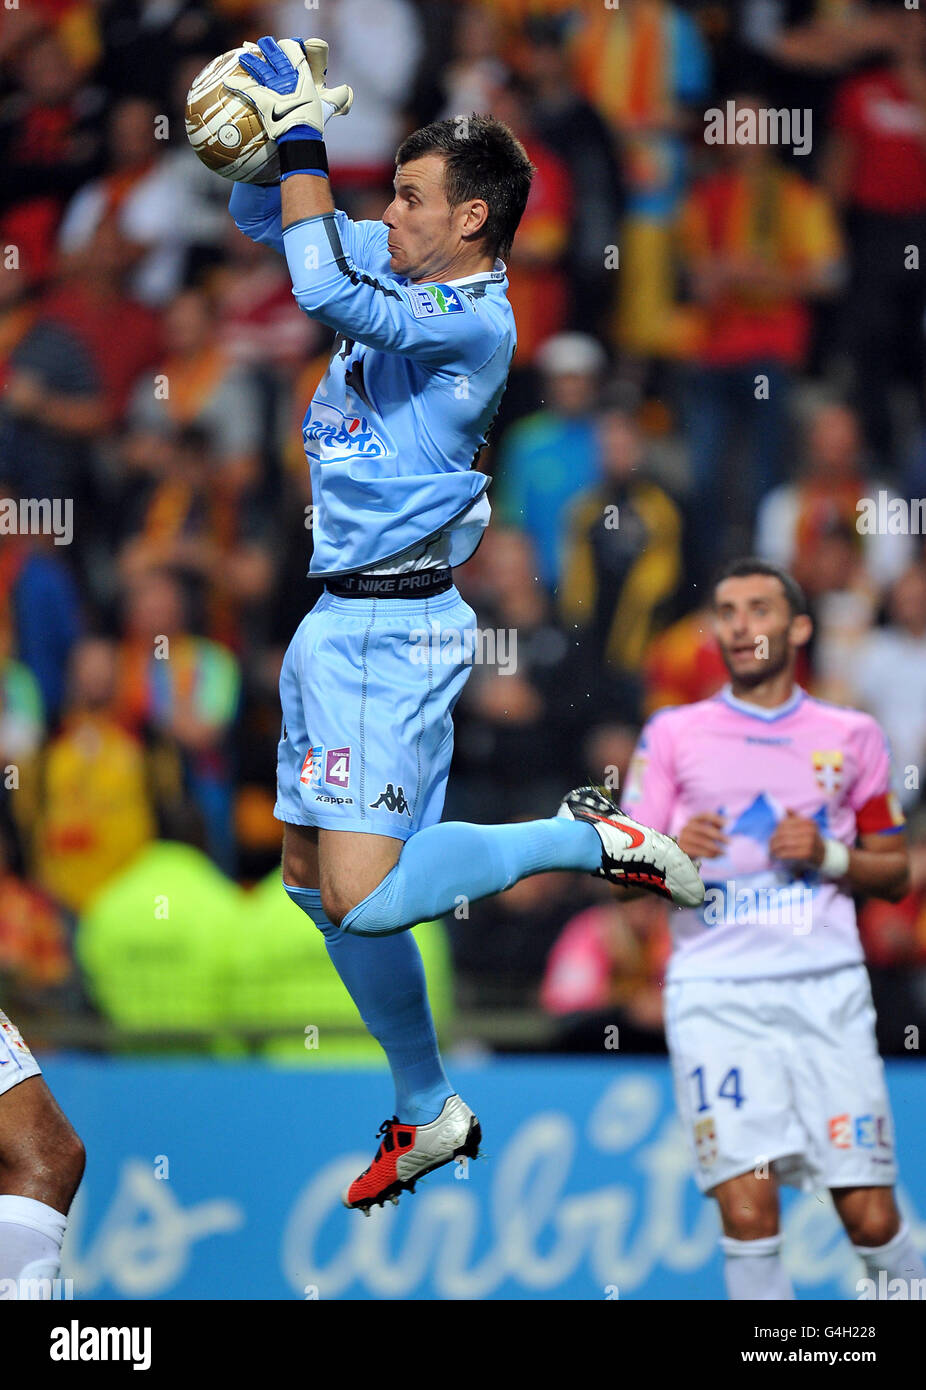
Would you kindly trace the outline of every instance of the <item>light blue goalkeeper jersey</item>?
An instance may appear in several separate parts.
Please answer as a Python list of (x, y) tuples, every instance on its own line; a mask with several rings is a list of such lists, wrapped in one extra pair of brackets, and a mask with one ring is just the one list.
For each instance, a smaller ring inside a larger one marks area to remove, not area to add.
[(471, 556), (489, 520), (488, 477), (473, 469), (503, 394), (516, 339), (504, 264), (499, 260), (492, 271), (440, 284), (416, 285), (390, 271), (386, 224), (369, 221), (353, 223), (341, 210), (302, 221), (282, 230), (279, 188), (235, 184), (229, 208), (241, 232), (286, 254), (297, 302), (311, 316), (332, 327), (338, 335), (330, 364), (304, 417), (303, 434), (315, 503), (313, 577), (333, 577), (384, 563), (421, 543), (449, 532), (449, 564), (458, 565)]

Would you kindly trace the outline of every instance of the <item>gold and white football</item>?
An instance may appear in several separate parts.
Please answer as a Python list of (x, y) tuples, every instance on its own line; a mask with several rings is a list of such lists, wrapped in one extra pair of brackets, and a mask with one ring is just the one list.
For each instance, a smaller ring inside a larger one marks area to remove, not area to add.
[(266, 136), (255, 110), (245, 101), (225, 89), (224, 82), (248, 77), (237, 61), (243, 52), (261, 54), (256, 44), (248, 42), (212, 60), (195, 78), (186, 99), (185, 120), (187, 135), (197, 156), (211, 170), (230, 180), (264, 184), (273, 184), (279, 179), (279, 161), (276, 143)]

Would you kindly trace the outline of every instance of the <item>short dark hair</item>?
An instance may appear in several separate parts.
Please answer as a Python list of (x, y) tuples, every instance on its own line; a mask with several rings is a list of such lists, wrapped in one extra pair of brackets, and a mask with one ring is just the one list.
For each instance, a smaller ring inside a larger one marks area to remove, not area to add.
[(436, 121), (412, 133), (403, 141), (396, 154), (396, 165), (402, 165), (432, 153), (443, 156), (445, 161), (444, 190), (451, 208), (471, 199), (483, 199), (489, 209), (483, 234), (489, 254), (503, 258), (508, 255), (526, 205), (535, 168), (521, 143), (507, 126), (492, 116), (475, 113)]
[(776, 564), (751, 556), (732, 560), (724, 566), (714, 579), (712, 587), (712, 599), (716, 605), (716, 591), (720, 584), (728, 579), (764, 575), (777, 579), (781, 584), (788, 602), (792, 617), (808, 613), (807, 600), (802, 588), (788, 572)]

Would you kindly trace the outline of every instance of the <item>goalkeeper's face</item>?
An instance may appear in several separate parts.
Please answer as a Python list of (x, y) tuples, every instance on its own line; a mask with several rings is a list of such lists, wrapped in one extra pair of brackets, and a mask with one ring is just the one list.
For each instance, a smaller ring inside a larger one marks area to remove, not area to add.
[(437, 154), (428, 154), (397, 167), (394, 183), (395, 197), (383, 214), (382, 220), (389, 229), (388, 248), (391, 256), (390, 270), (416, 283), (430, 282), (456, 278), (492, 266), (492, 259), (483, 253), (477, 235), (484, 225), (488, 212), (487, 204), (481, 199), (468, 200), (453, 208), (448, 201), (444, 187), (444, 160)]
[(798, 648), (810, 637), (810, 620), (804, 615), (793, 615), (784, 588), (778, 579), (769, 575), (757, 574), (725, 579), (717, 586), (714, 599), (713, 626), (723, 659), (735, 687), (750, 688), (794, 668)]

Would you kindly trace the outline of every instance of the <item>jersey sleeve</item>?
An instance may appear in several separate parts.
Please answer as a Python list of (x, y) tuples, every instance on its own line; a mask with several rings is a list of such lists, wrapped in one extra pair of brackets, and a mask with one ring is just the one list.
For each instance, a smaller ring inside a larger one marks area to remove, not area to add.
[[(240, 182), (235, 184), (229, 202), (229, 210), (239, 230), (256, 242), (266, 244), (284, 255), (280, 185), (266, 186)], [(379, 269), (388, 264), (389, 254), (387, 248), (389, 229), (384, 223), (371, 221), (353, 221), (342, 211), (338, 210), (334, 215), (337, 223), (339, 234), (347, 252), (356, 264)]]
[(674, 753), (670, 734), (664, 718), (658, 713), (644, 726), (630, 762), (625, 789), (620, 797), (621, 805), (638, 821), (664, 833), (668, 832), (673, 810), (678, 796), (678, 788), (674, 768)]
[(279, 185), (258, 185), (236, 181), (229, 200), (229, 211), (239, 230), (253, 241), (270, 246), (282, 254), (284, 250), (282, 231), (281, 195)]
[(856, 734), (854, 752), (860, 772), (849, 790), (847, 799), (855, 812), (858, 834), (887, 834), (900, 832), (904, 827), (904, 816), (898, 799), (891, 787), (891, 758), (887, 739), (874, 719), (866, 718)]
[(490, 322), (478, 312), (469, 297), (446, 284), (402, 285), (389, 279), (379, 279), (356, 260), (350, 249), (352, 237), (342, 237), (340, 220), (336, 213), (326, 213), (290, 225), (282, 235), (296, 300), (307, 313), (343, 335), (374, 349), (407, 356), (434, 367), (454, 365), (461, 372), (475, 371), (489, 360), (498, 345), (497, 335)]

